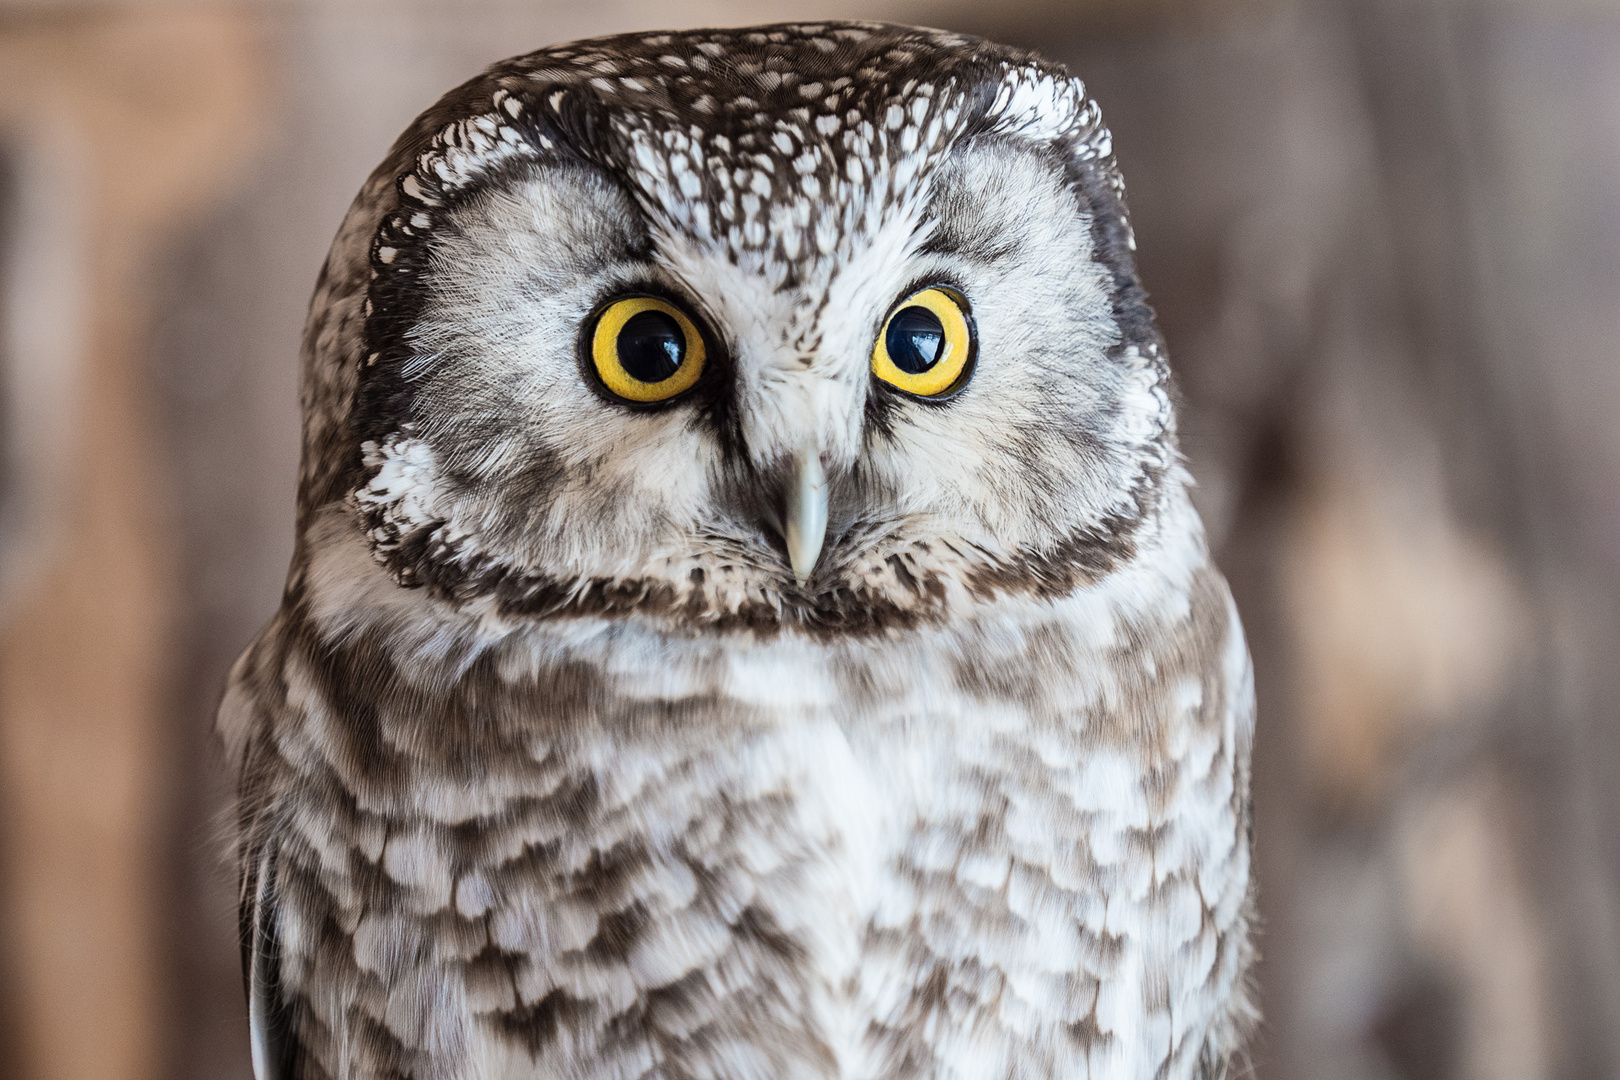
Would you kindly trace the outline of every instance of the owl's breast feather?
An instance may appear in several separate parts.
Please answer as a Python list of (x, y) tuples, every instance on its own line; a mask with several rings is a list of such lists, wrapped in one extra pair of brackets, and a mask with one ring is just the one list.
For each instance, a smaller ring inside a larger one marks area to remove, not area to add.
[(377, 629), (428, 625), (425, 615), (392, 608), (368, 631), (284, 618), (237, 670), (231, 698), (247, 713), (243, 757), (275, 867), (281, 991), (308, 1015), (302, 1037), (331, 1054), (477, 1062), (472, 1075), (637, 1075), (656, 1060), (723, 1076), (738, 1054), (777, 1076), (956, 1075), (986, 1062), (1057, 1077), (1097, 1068), (1118, 1076), (1184, 1075), (1246, 1008), (1236, 983), (1246, 965), (1248, 664), (1226, 590), (1195, 542), (1179, 538), (1102, 588), (1058, 602), (1009, 601), (962, 622), (871, 641), (675, 634), (623, 622), (537, 627), (482, 648)]

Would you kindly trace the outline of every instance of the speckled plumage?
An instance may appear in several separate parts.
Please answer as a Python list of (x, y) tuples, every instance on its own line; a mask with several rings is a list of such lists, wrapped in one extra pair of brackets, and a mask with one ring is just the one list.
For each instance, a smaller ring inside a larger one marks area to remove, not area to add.
[[(626, 36), (547, 49), (497, 66), (424, 113), (366, 185), (340, 231), (314, 297), (305, 344), (305, 440), (296, 553), (282, 610), (233, 671), (220, 723), (239, 776), (244, 946), (259, 1078), (802, 1078), (1223, 1077), (1250, 1027), (1248, 768), (1253, 695), (1241, 628), (1185, 492), (1161, 343), (1135, 276), (1131, 236), (1106, 129), (1077, 79), (1024, 53), (948, 34), (866, 23)], [(579, 369), (580, 324), (602, 299), (641, 287), (682, 298), (713, 334), (716, 354), (690, 397), (656, 410), (605, 400)], [(895, 300), (925, 282), (945, 282), (972, 302), (980, 353), (970, 384), (947, 403), (885, 393), (867, 367), (873, 338)], [(801, 584), (774, 535), (785, 462), (810, 452), (825, 466), (831, 522), (819, 563)]]

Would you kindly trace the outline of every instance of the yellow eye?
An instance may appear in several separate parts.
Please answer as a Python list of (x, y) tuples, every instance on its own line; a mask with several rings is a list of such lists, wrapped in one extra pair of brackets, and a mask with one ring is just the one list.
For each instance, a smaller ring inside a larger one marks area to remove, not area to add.
[(873, 347), (872, 372), (885, 383), (920, 398), (942, 398), (961, 388), (969, 378), (976, 345), (974, 329), (965, 304), (951, 291), (941, 287), (928, 287), (911, 295), (889, 316)]
[(669, 400), (694, 386), (706, 361), (706, 348), (702, 334), (686, 314), (666, 300), (645, 295), (625, 297), (611, 302), (598, 312), (588, 343), (590, 361), (603, 387), (618, 397), (634, 403), (653, 403)]

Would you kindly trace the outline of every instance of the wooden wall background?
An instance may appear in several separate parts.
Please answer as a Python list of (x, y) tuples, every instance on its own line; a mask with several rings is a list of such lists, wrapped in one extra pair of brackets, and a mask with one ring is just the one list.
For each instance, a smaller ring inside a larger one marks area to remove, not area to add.
[(1267, 1021), (1255, 1071), (1269, 1080), (1572, 1080), (1620, 1072), (1620, 425), (1620, 8), (1599, 0), (1088, 0), (782, 2), (479, 0), (169, 3), (0, 0), (0, 514), (0, 1076), (29, 1080), (242, 1079), (249, 1074), (230, 885), (214, 824), (224, 791), (208, 728), (225, 669), (274, 607), (291, 544), (298, 327), (326, 245), (359, 183), (406, 122), (440, 93), (498, 58), (556, 40), (637, 28), (855, 15), (945, 25), (1041, 48), (1088, 80), (1113, 128), (1138, 228), (1142, 265), (1183, 383), (1185, 444), (1203, 509), (1250, 626), (1262, 696), (1257, 778)]

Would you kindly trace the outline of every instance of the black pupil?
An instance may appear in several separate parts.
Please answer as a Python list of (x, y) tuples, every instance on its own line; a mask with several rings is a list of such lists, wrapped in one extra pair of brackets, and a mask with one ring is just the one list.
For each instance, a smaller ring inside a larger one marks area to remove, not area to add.
[(922, 307), (910, 306), (896, 313), (890, 321), (884, 341), (890, 358), (898, 369), (909, 374), (921, 374), (933, 367), (944, 357), (944, 328), (939, 318), (931, 311)]
[(624, 370), (633, 378), (646, 383), (662, 382), (675, 374), (680, 367), (686, 351), (684, 336), (678, 322), (671, 315), (655, 310), (646, 310), (633, 315), (621, 328), (617, 340), (618, 359)]

